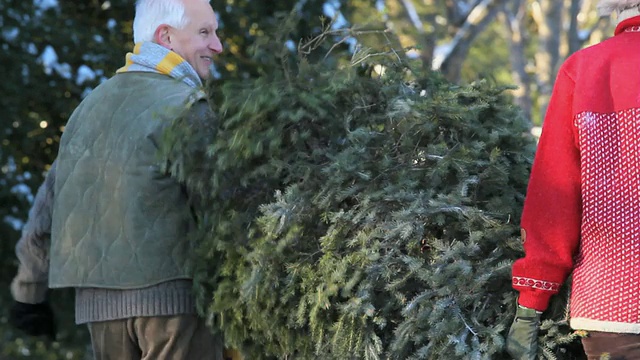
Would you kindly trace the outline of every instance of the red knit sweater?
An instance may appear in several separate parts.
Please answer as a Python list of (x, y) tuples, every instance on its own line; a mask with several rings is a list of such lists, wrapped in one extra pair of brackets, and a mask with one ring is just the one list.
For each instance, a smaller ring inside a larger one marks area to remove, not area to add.
[(573, 281), (571, 297), (571, 326), (576, 329), (631, 333), (640, 333), (640, 15), (620, 22), (613, 37), (596, 45), (577, 52), (567, 59), (559, 71), (547, 112), (529, 183), (521, 222), (526, 257), (515, 261), (512, 272), (514, 288), (520, 292), (519, 301), (521, 305), (539, 310), (545, 310), (549, 301), (573, 269)]

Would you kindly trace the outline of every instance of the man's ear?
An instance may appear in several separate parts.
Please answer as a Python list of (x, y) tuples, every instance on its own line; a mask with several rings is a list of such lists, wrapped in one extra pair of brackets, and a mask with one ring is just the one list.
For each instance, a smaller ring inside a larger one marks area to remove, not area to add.
[(172, 51), (171, 38), (171, 29), (169, 25), (163, 24), (157, 27), (154, 33), (154, 41), (158, 44)]

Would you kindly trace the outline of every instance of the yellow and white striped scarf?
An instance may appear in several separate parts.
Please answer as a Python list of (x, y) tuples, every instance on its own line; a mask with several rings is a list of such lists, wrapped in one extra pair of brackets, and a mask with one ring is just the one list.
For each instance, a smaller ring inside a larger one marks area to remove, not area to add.
[(162, 46), (152, 42), (143, 42), (135, 45), (133, 52), (127, 53), (125, 66), (117, 70), (116, 73), (133, 72), (153, 72), (167, 75), (184, 82), (193, 88), (200, 89), (203, 85), (200, 78), (192, 66), (178, 54)]

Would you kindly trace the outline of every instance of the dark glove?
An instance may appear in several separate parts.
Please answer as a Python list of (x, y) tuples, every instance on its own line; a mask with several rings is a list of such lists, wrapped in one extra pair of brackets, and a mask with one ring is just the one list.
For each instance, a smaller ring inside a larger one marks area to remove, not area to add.
[(38, 336), (44, 335), (54, 341), (56, 337), (56, 324), (52, 309), (49, 303), (45, 302), (37, 304), (30, 304), (18, 302), (16, 300), (10, 310), (9, 317), (9, 324), (31, 336)]
[(537, 312), (536, 310), (518, 306), (515, 318), (510, 329), (507, 339), (507, 352), (516, 360), (533, 360), (537, 358), (538, 342), (538, 334), (540, 323), (540, 319), (541, 313)]

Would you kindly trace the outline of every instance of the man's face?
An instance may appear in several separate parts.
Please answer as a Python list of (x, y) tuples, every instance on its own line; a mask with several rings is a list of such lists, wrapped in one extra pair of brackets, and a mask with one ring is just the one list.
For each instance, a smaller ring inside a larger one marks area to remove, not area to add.
[(222, 52), (222, 47), (221, 42), (216, 33), (218, 26), (216, 17), (211, 7), (208, 3), (201, 0), (184, 0), (185, 8), (185, 14), (189, 20), (186, 26), (182, 29), (171, 28), (171, 49), (183, 58), (194, 68), (201, 79), (205, 80), (209, 78), (211, 73), (210, 70), (213, 55)]

